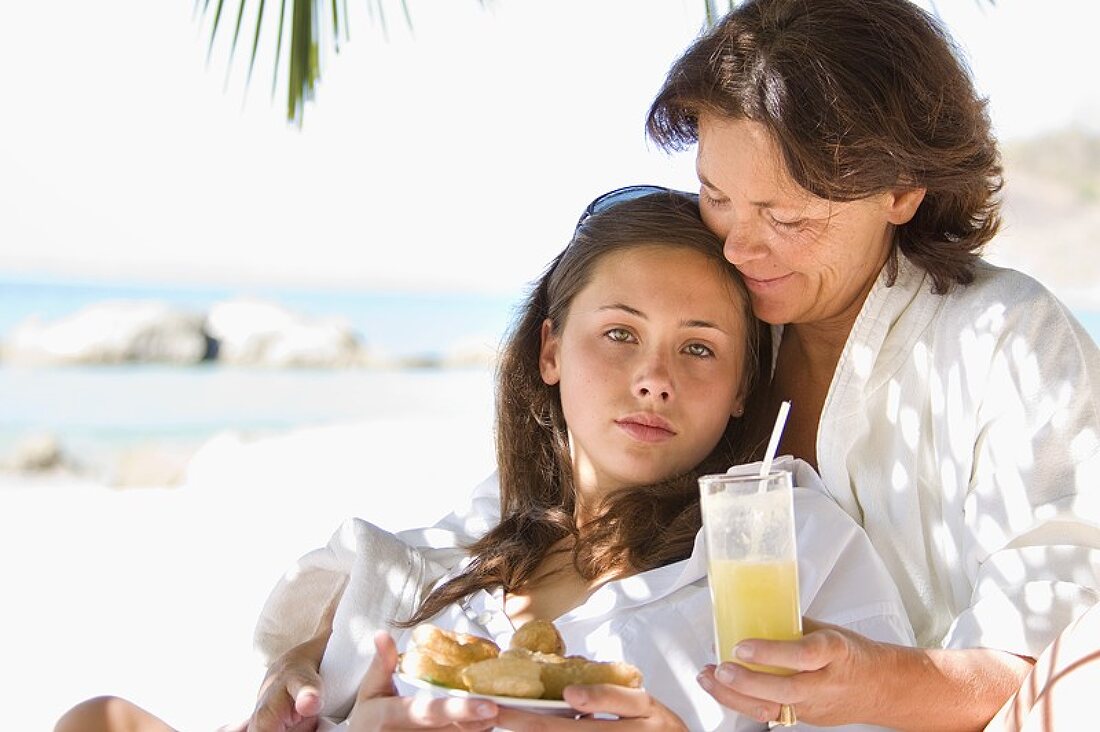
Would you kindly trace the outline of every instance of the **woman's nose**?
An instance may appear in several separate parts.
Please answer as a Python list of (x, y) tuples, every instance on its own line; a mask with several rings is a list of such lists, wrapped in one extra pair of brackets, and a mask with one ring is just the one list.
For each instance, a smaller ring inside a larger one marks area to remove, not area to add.
[(736, 266), (764, 257), (768, 251), (763, 237), (757, 225), (743, 219), (736, 220), (731, 216), (727, 223), (728, 228), (724, 235), (723, 252), (725, 258), (732, 264)]

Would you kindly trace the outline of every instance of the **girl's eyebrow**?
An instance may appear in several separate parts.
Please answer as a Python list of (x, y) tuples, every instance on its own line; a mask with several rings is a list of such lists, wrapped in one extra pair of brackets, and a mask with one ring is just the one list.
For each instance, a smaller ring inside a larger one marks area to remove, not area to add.
[(614, 303), (598, 307), (596, 312), (600, 312), (610, 310), (620, 310), (625, 312), (628, 314), (645, 319), (648, 319), (645, 313), (632, 307), (622, 303)]
[(707, 328), (716, 330), (725, 333), (724, 329), (716, 324), (709, 321), (699, 320), (689, 320), (680, 322), (682, 327), (695, 328)]
[[(648, 320), (648, 315), (637, 309), (622, 303), (614, 303), (597, 308), (597, 312), (601, 312), (611, 310), (619, 310), (639, 318)], [(680, 326), (687, 328), (707, 328), (716, 330), (725, 334), (725, 330), (715, 323), (710, 321), (694, 319), (681, 321)]]

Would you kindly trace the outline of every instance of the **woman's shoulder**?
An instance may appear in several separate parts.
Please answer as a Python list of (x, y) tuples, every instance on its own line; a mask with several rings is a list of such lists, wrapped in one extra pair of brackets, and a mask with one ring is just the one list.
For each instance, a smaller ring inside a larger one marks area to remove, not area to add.
[(939, 327), (953, 333), (966, 332), (995, 335), (1009, 330), (1020, 336), (1032, 335), (1045, 338), (1057, 332), (1079, 331), (1080, 327), (1064, 303), (1041, 282), (1027, 274), (1014, 269), (995, 265), (980, 259), (973, 270), (974, 278), (969, 284), (957, 286), (942, 297)]
[(997, 265), (982, 259), (977, 261), (973, 269), (973, 280), (968, 284), (954, 287), (945, 298), (961, 306), (1002, 303), (1009, 307), (1019, 303), (1039, 301), (1054, 303), (1058, 302), (1057, 297), (1037, 279), (1021, 271)]
[(1008, 267), (998, 265), (984, 259), (978, 259), (973, 270), (974, 281), (960, 291), (971, 291), (977, 294), (987, 294), (991, 295), (1009, 293), (1015, 293), (1023, 296), (1044, 299), (1057, 299), (1049, 289), (1038, 280), (1024, 272)]

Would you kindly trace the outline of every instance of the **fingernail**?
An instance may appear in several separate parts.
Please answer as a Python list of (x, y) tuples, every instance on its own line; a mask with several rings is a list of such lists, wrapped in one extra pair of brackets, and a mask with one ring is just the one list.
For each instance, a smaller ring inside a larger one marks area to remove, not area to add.
[(481, 718), (488, 718), (494, 716), (496, 713), (494, 706), (490, 704), (478, 704), (475, 708), (475, 714)]
[(754, 649), (752, 645), (744, 644), (740, 644), (734, 647), (734, 652), (737, 657), (743, 660), (752, 660), (754, 653)]
[(697, 676), (697, 681), (703, 689), (709, 691), (713, 688), (713, 684), (712, 679), (707, 675), (702, 673)]
[(571, 699), (572, 703), (583, 706), (588, 703), (589, 699), (588, 692), (582, 689), (577, 689), (571, 693)]
[(735, 670), (729, 665), (720, 665), (716, 671), (715, 675), (719, 682), (729, 685), (735, 680)]

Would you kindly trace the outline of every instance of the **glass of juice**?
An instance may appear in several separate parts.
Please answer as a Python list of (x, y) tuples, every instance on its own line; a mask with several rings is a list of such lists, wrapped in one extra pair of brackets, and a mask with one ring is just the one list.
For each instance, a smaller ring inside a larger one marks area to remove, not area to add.
[(722, 662), (736, 662), (754, 670), (777, 674), (792, 674), (792, 670), (747, 663), (734, 657), (733, 648), (743, 639), (794, 640), (802, 638), (794, 522), (792, 478), (790, 471), (776, 470), (763, 477), (758, 474), (721, 474), (700, 476), (701, 504), (718, 658)]

